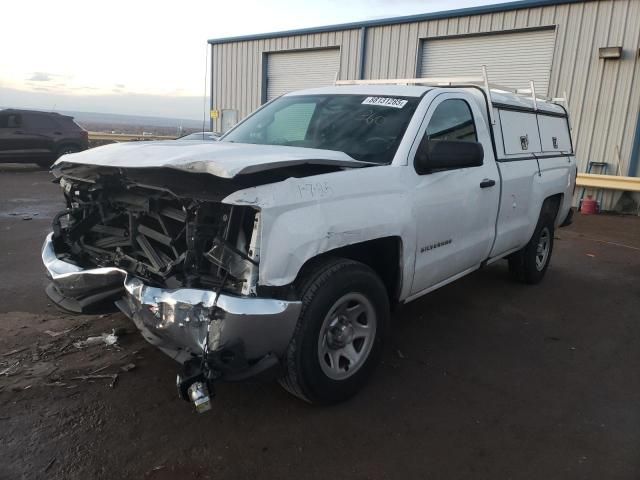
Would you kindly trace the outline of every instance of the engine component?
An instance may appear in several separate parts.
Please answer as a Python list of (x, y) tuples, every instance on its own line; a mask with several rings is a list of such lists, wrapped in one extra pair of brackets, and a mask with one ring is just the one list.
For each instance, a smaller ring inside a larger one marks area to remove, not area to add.
[(104, 175), (91, 180), (62, 177), (60, 183), (67, 200), (67, 209), (55, 217), (53, 241), (61, 258), (85, 268), (116, 267), (134, 275), (153, 286), (167, 288), (189, 288), (220, 289), (233, 293), (240, 293), (247, 288), (244, 284), (251, 281), (258, 262), (251, 257), (249, 250), (254, 230), (254, 221), (257, 211), (250, 207), (228, 205), (208, 199), (179, 197), (168, 190), (140, 184), (122, 176), (108, 176)]

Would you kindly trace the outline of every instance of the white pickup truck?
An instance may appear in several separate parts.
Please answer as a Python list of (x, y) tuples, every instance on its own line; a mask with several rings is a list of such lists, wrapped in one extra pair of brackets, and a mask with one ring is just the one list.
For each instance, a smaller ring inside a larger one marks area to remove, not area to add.
[(147, 142), (111, 145), (61, 157), (52, 169), (66, 196), (67, 208), (57, 216), (41, 253), (51, 282), (46, 292), (58, 304), (73, 311), (89, 311), (111, 301), (133, 320), (146, 339), (183, 364), (178, 379), (179, 392), (200, 410), (207, 410), (214, 383), (274, 374), (288, 391), (312, 403), (332, 403), (348, 398), (362, 387), (379, 358), (392, 307), (410, 301), (497, 260), (506, 259), (515, 279), (531, 284), (542, 280), (551, 258), (555, 228), (570, 222), (576, 167), (567, 115), (562, 106), (532, 97), (474, 87), (438, 87), (393, 84), (337, 86), (293, 92), (267, 103), (216, 142)]

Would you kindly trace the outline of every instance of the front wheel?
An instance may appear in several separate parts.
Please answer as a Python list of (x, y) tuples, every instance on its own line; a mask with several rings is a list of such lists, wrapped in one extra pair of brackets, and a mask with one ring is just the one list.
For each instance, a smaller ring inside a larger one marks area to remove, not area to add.
[(540, 282), (544, 276), (550, 262), (553, 248), (554, 232), (554, 221), (552, 216), (542, 213), (532, 237), (525, 247), (508, 258), (510, 272), (513, 278), (521, 282), (529, 284), (535, 284)]
[(389, 301), (385, 287), (374, 271), (362, 263), (343, 259), (333, 259), (307, 272), (298, 283), (303, 305), (296, 329), (286, 355), (285, 372), (279, 382), (289, 392), (311, 403), (328, 404), (340, 402), (352, 396), (362, 388), (379, 360), (382, 352), (382, 342), (389, 319)]

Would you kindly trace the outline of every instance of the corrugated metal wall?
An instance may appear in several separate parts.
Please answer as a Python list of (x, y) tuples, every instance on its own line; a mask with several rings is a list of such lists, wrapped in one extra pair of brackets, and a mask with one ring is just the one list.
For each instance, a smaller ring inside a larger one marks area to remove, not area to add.
[[(410, 23), (367, 27), (364, 72), (364, 78), (399, 78), (416, 76), (421, 39), (438, 37), (503, 31), (556, 25), (556, 41), (549, 90), (550, 95), (561, 96), (567, 91), (580, 171), (585, 171), (588, 160), (608, 162), (614, 173), (627, 175), (636, 124), (640, 108), (640, 0), (601, 0), (539, 7)], [(360, 29), (310, 34), (212, 45), (213, 103), (215, 108), (238, 108), (241, 118), (259, 106), (261, 102), (263, 52), (334, 46), (341, 48), (340, 79), (356, 79), (358, 74)], [(598, 48), (605, 46), (623, 46), (623, 58), (619, 60), (603, 60), (598, 58)], [(606, 206), (611, 206), (613, 196), (607, 196)]]
[(264, 54), (271, 52), (332, 47), (340, 47), (340, 79), (356, 79), (359, 60), (358, 46), (360, 29), (349, 30), (308, 35), (299, 35), (212, 45), (212, 100), (214, 108), (220, 110), (224, 108), (233, 108), (238, 110), (240, 120), (261, 105), (263, 98), (263, 66)]

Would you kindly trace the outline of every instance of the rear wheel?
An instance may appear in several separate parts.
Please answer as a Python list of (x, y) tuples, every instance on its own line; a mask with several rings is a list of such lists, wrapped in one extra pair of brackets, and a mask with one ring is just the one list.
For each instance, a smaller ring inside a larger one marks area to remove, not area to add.
[(382, 342), (389, 318), (389, 302), (385, 287), (374, 271), (362, 263), (343, 259), (333, 259), (306, 272), (298, 283), (303, 305), (296, 329), (286, 355), (285, 373), (280, 380), (281, 385), (289, 392), (311, 403), (328, 404), (343, 401), (355, 394), (362, 388), (379, 360), (382, 350)]
[(549, 214), (543, 212), (539, 220), (533, 235), (527, 245), (521, 250), (511, 255), (508, 260), (510, 272), (513, 278), (521, 282), (529, 284), (535, 284), (541, 281), (544, 276), (549, 265), (553, 249), (554, 231), (554, 218)]

